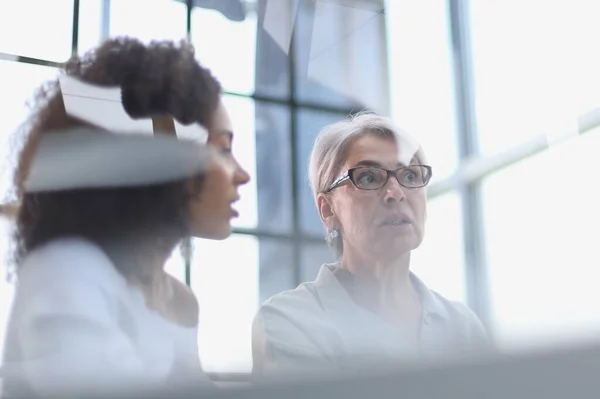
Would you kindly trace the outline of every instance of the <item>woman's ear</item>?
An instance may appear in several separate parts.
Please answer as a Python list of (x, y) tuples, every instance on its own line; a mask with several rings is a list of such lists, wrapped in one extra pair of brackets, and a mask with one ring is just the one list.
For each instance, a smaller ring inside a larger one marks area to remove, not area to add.
[(336, 217), (331, 199), (329, 196), (323, 193), (319, 193), (317, 197), (317, 205), (320, 218), (323, 224), (329, 229), (333, 228)]

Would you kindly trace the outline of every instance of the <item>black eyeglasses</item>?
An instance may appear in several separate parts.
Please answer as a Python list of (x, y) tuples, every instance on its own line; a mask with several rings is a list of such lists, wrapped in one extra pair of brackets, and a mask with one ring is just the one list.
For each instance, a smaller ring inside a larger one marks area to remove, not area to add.
[(389, 170), (372, 166), (351, 168), (338, 179), (332, 183), (326, 192), (330, 192), (348, 179), (359, 189), (364, 190), (376, 190), (384, 187), (387, 183), (390, 176), (394, 176), (400, 185), (407, 188), (418, 188), (426, 186), (430, 181), (432, 174), (432, 170), (430, 166), (424, 165), (411, 165), (407, 167), (402, 167), (395, 170)]

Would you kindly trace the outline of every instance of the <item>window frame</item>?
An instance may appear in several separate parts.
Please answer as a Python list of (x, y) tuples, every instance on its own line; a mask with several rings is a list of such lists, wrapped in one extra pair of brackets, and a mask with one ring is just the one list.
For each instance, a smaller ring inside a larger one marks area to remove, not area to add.
[[(292, 36), (286, 68), (289, 74), (288, 83), (288, 96), (267, 95), (256, 92), (249, 94), (226, 91), (222, 94), (229, 97), (239, 97), (252, 100), (256, 104), (262, 103), (279, 105), (287, 108), (289, 112), (289, 141), (292, 147), (290, 151), (290, 173), (288, 177), (291, 183), (292, 230), (288, 233), (276, 233), (258, 228), (233, 228), (233, 234), (255, 236), (259, 241), (263, 238), (281, 242), (292, 247), (290, 265), (294, 287), (303, 281), (302, 254), (303, 249), (317, 245), (326, 246), (322, 235), (310, 234), (301, 229), (301, 222), (299, 192), (299, 185), (307, 183), (303, 179), (305, 175), (304, 161), (294, 149), (299, 141), (300, 127), (298, 121), (298, 113), (302, 110), (320, 111), (338, 115), (341, 120), (348, 115), (359, 110), (313, 102), (304, 102), (299, 99), (298, 95), (295, 63), (297, 50)], [(0, 60), (61, 68), (65, 63), (36, 58), (0, 52)], [(71, 46), (71, 56), (79, 54), (80, 12), (80, 0), (73, 0), (73, 12)], [(183, 258), (185, 270), (183, 274), (187, 286), (191, 285), (192, 279), (192, 245), (190, 240), (185, 240), (179, 249)], [(111, 0), (102, 0), (102, 6), (100, 14), (100, 31), (99, 36), (102, 41), (110, 35), (110, 18)], [(250, 376), (237, 373), (216, 373), (210, 377), (217, 381), (242, 381), (249, 380)], [(192, 43), (192, 20), (193, 0), (186, 0), (186, 39)], [(309, 1), (305, 3), (310, 7), (316, 8), (314, 2)], [(308, 18), (314, 19), (314, 14)]]

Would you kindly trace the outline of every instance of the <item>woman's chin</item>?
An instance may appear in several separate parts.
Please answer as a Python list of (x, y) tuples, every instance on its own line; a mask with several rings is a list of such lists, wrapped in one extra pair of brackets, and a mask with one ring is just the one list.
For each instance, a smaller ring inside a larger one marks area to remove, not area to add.
[(220, 232), (215, 234), (213, 238), (211, 239), (216, 240), (224, 240), (228, 238), (231, 234), (232, 232), (231, 228), (230, 228), (225, 231)]
[(399, 258), (409, 253), (420, 246), (421, 242), (417, 237), (412, 236), (410, 237), (395, 237), (387, 242), (381, 248), (382, 256), (385, 256), (387, 258)]
[(213, 226), (210, 228), (205, 228), (193, 235), (196, 237), (199, 238), (214, 240), (224, 240), (230, 236), (232, 232), (232, 226), (228, 223), (221, 226)]

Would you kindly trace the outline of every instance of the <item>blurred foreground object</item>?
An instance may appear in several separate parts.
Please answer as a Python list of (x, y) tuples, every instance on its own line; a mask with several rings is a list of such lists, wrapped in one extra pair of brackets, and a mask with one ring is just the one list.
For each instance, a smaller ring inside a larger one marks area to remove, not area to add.
[(600, 366), (600, 344), (593, 344), (518, 355), (492, 355), (435, 364), (395, 367), (391, 365), (381, 365), (364, 364), (362, 370), (352, 375), (316, 375), (312, 378), (296, 376), (285, 381), (280, 377), (275, 381), (249, 388), (225, 390), (218, 392), (206, 392), (194, 387), (173, 391), (161, 391), (143, 398), (203, 398), (226, 399), (302, 399), (306, 398), (341, 399), (376, 399), (381, 398), (442, 399), (562, 399), (597, 398), (600, 391), (600, 379), (596, 376)]
[[(246, 16), (246, 11), (245, 2), (241, 0), (192, 0), (192, 6), (202, 8), (216, 10), (230, 20), (240, 22), (245, 20)], [(183, 3), (187, 3), (187, 0), (176, 0)], [(284, 0), (277, 0), (282, 1)]]
[(112, 133), (92, 128), (79, 128), (70, 130), (45, 134), (38, 143), (29, 174), (25, 182), (26, 192), (52, 191), (89, 188), (99, 188), (150, 185), (191, 177), (205, 170), (209, 162), (209, 148), (186, 140), (178, 140), (174, 137), (165, 135), (149, 136), (132, 133)]
[(14, 220), (18, 214), (18, 210), (19, 208), (17, 203), (7, 203), (5, 204), (0, 204), (0, 215), (10, 220)]
[(196, 123), (188, 125), (182, 125), (169, 116), (159, 116), (152, 118), (132, 118), (126, 111), (122, 103), (122, 87), (103, 87), (84, 82), (79, 79), (66, 75), (59, 75), (59, 82), (66, 113), (71, 116), (97, 127), (117, 132), (130, 133), (145, 135), (153, 135), (159, 133), (174, 135), (181, 139), (192, 140), (202, 144), (206, 144), (208, 137), (208, 131), (202, 126)]

